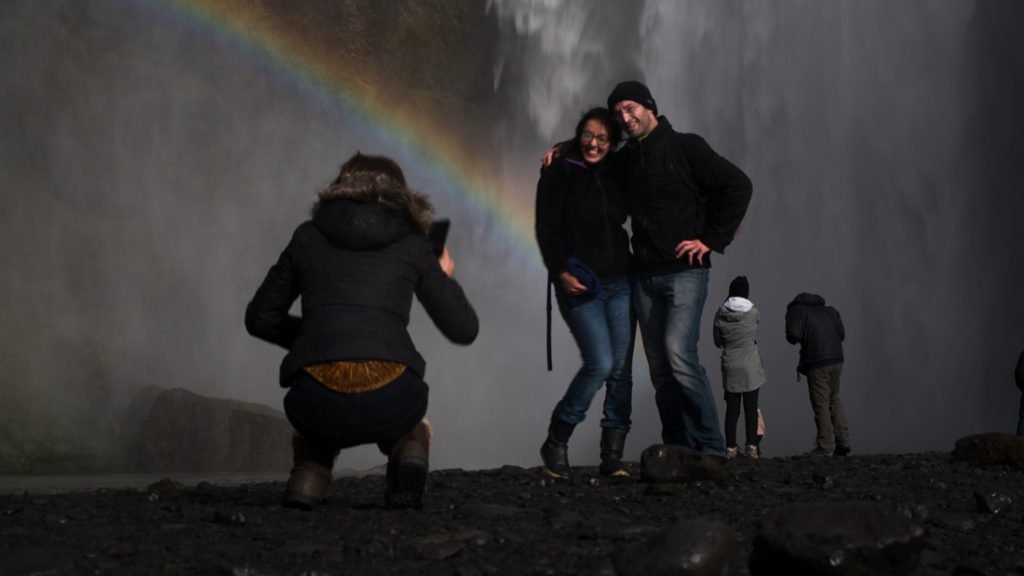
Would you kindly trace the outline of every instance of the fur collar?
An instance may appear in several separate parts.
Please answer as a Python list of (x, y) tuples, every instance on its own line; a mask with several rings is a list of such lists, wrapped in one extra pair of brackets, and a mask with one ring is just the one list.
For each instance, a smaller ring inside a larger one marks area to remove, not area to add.
[(327, 203), (339, 199), (346, 199), (361, 203), (376, 203), (384, 207), (397, 212), (404, 211), (409, 215), (410, 219), (421, 232), (425, 234), (429, 231), (433, 218), (433, 207), (426, 195), (410, 189), (385, 175), (345, 174), (339, 180), (320, 192), (311, 212), (313, 216)]

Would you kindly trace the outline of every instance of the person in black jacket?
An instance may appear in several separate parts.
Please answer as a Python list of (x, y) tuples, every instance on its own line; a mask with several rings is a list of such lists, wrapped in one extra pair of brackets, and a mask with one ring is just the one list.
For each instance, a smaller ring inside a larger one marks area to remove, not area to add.
[(798, 372), (807, 376), (810, 399), (817, 429), (816, 446), (809, 454), (815, 456), (844, 456), (850, 453), (849, 432), (840, 397), (840, 382), (844, 358), (842, 342), (845, 338), (845, 330), (839, 312), (833, 307), (826, 305), (824, 298), (816, 294), (800, 293), (788, 304), (785, 319), (786, 338), (789, 343), (800, 345)]
[(1024, 436), (1024, 351), (1022, 351), (1018, 360), (1015, 371), (1015, 379), (1016, 385), (1021, 392), (1021, 397), (1016, 434), (1019, 436)]
[[(336, 179), (320, 193), (309, 220), (299, 225), (277, 263), (273, 265), (246, 309), (245, 324), (249, 334), (287, 349), (278, 379), (287, 390), (283, 410), (297, 433), (293, 440), (294, 466), (287, 486), (284, 505), (310, 509), (322, 499), (331, 480), (331, 468), (340, 449), (375, 442), (388, 457), (386, 501), (389, 507), (421, 507), (428, 466), (430, 428), (425, 419), (429, 389), (424, 380), (425, 363), (406, 331), (414, 294), (441, 332), (454, 343), (469, 345), (477, 337), (478, 319), (459, 284), (453, 278), (454, 264), (446, 248), (438, 258), (427, 236), (433, 210), (426, 196), (408, 189), (400, 167), (389, 158), (357, 154), (343, 164)], [(301, 318), (288, 314), (293, 302), (301, 296)]]
[(626, 204), (615, 181), (609, 177), (608, 156), (619, 141), (619, 131), (608, 109), (596, 108), (586, 112), (576, 126), (575, 136), (566, 147), (567, 152), (542, 170), (537, 190), (535, 219), (536, 235), (542, 256), (555, 290), (559, 309), (579, 348), (583, 363), (551, 416), (547, 437), (540, 450), (545, 473), (555, 478), (569, 478), (568, 441), (576, 425), (583, 420), (594, 397), (602, 385), (606, 386), (601, 437), (601, 473), (610, 476), (629, 476), (621, 460), (626, 436), (631, 426), (632, 360), (635, 326), (630, 304), (628, 236), (623, 226), (627, 217)]
[(642, 336), (662, 426), (662, 438), (665, 443), (683, 445), (702, 452), (725, 457), (725, 449), (714, 395), (697, 350), (711, 264), (709, 251), (723, 252), (734, 236), (746, 212), (752, 193), (752, 184), (744, 172), (714, 151), (701, 136), (676, 132), (665, 116), (659, 116), (656, 103), (646, 85), (636, 81), (619, 82), (606, 101), (631, 139), (615, 157), (619, 179), (628, 200), (631, 221), (633, 258), (637, 273), (633, 289), (633, 304)]

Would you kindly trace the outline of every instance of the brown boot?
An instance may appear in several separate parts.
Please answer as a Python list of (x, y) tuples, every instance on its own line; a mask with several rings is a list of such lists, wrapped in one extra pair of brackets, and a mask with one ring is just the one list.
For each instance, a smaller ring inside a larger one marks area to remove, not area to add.
[(316, 507), (322, 500), (332, 480), (331, 472), (334, 462), (339, 450), (326, 448), (312, 443), (296, 433), (292, 438), (293, 458), (293, 468), (289, 478), (283, 503), (285, 507), (310, 510)]
[(396, 439), (390, 446), (386, 480), (387, 484), (385, 497), (387, 508), (392, 509), (422, 508), (422, 499), (425, 492), (427, 475), (429, 468), (429, 449), (432, 433), (429, 421), (424, 418), (408, 432)]

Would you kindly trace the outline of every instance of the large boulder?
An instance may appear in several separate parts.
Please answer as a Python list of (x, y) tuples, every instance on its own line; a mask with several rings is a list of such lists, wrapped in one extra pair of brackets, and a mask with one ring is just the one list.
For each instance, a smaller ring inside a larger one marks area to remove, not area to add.
[(871, 576), (912, 574), (916, 568), (927, 539), (926, 529), (920, 524), (907, 518), (885, 505), (873, 502), (794, 503), (765, 514), (759, 522), (749, 567), (751, 575), (799, 574), (811, 576)]
[(291, 444), (292, 428), (282, 413), (265, 406), (233, 400), (205, 397), (183, 389), (163, 389), (149, 387), (139, 393), (129, 408), (124, 431), (126, 435), (128, 459), (138, 471), (152, 473), (238, 473), (287, 472), (291, 463)]
[(659, 444), (650, 446), (643, 451), (641, 457), (641, 476), (644, 481), (658, 483), (682, 483), (694, 481), (723, 479), (726, 475), (725, 465), (726, 459), (722, 457), (704, 454), (698, 451), (676, 445)]
[(617, 576), (731, 576), (737, 572), (738, 562), (737, 534), (732, 528), (716, 520), (705, 518), (677, 522), (652, 538), (628, 546), (618, 552), (613, 559)]
[(1001, 433), (979, 433), (961, 438), (956, 442), (952, 455), (953, 461), (966, 462), (977, 466), (998, 465), (1006, 465), (1024, 471), (1024, 437), (1020, 437)]

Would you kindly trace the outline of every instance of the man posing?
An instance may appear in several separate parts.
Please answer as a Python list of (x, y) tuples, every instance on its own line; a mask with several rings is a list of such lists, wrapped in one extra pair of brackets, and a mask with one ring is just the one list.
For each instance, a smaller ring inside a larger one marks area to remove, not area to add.
[(646, 85), (636, 81), (619, 82), (606, 101), (630, 139), (615, 159), (629, 203), (636, 270), (633, 299), (662, 424), (662, 442), (686, 446), (702, 452), (724, 456), (725, 448), (711, 386), (698, 356), (700, 324), (707, 293), (711, 250), (721, 253), (732, 240), (744, 216), (752, 194), (752, 185), (745, 173), (717, 153), (698, 135), (675, 132), (665, 116), (658, 116), (656, 103)]

